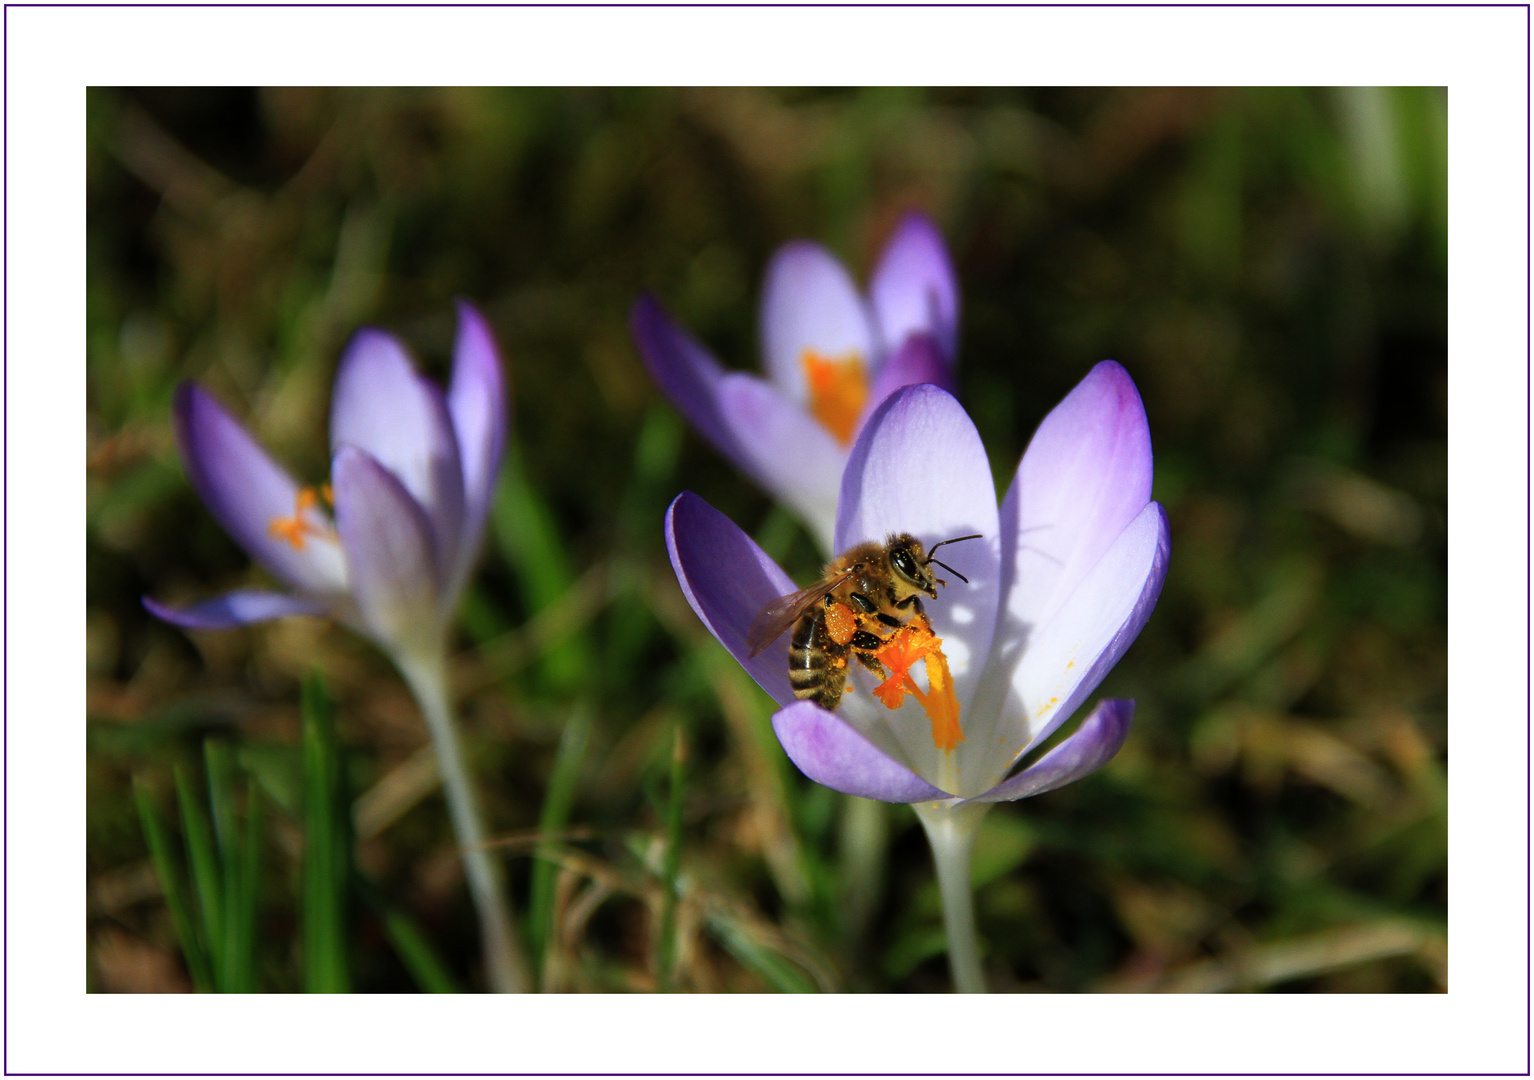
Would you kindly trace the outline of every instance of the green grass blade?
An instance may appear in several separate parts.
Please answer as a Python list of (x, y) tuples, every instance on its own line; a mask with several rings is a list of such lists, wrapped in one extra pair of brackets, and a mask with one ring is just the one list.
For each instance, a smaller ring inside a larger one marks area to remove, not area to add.
[(164, 824), (147, 786), (136, 776), (133, 783), (134, 797), (150, 856), (195, 988), (200, 992), (212, 992), (213, 982), (207, 958), (198, 937), (197, 926), (191, 909), (187, 887), (172, 856)]
[(238, 898), (238, 921), (231, 915), (231, 922), (236, 931), (231, 947), (230, 968), (238, 973), (237, 980), (232, 973), (229, 980), (231, 992), (247, 993), (256, 991), (255, 968), (262, 846), (263, 842), (263, 806), (257, 781), (252, 778), (247, 780), (243, 839), (240, 848), (240, 860), (237, 868), (235, 894)]
[(539, 831), (545, 839), (539, 843), (534, 860), (529, 917), (529, 938), (535, 971), (541, 971), (544, 950), (550, 934), (553, 915), (554, 885), (558, 866), (548, 855), (555, 842), (552, 838), (566, 827), (578, 782), (580, 766), (592, 727), (592, 706), (583, 701), (574, 708), (564, 728), (540, 816)]
[(390, 902), (382, 891), (370, 881), (358, 875), (355, 881), (360, 894), (382, 923), (385, 934), (394, 950), (421, 990), (428, 993), (462, 993), (462, 988), (418, 924), (401, 908)]
[(186, 848), (198, 908), (201, 915), (204, 942), (207, 948), (214, 985), (220, 992), (225, 988), (224, 967), (224, 911), (222, 874), (212, 837), (201, 806), (183, 770), (178, 766), (173, 770)]
[[(535, 615), (561, 600), (578, 579), (569, 557), (568, 546), (560, 534), (554, 513), (526, 475), (519, 447), (513, 442), (508, 448), (491, 513), (491, 534), (498, 552), (516, 574), (529, 614)], [(596, 667), (589, 641), (583, 633), (575, 632), (547, 645), (538, 668), (549, 690), (559, 694), (572, 693), (589, 680)]]
[(676, 952), (676, 912), (678, 892), (685, 772), (685, 743), (682, 725), (678, 723), (675, 734), (670, 776), (670, 796), (667, 811), (667, 845), (664, 872), (664, 895), (658, 945), (658, 986), (661, 992), (670, 992), (672, 985)]
[(349, 857), (344, 824), (340, 819), (346, 802), (341, 796), (341, 764), (335, 729), (333, 707), (317, 672), (305, 681), (302, 697), (304, 810), (305, 832), (304, 863), (304, 943), (306, 991), (313, 993), (348, 993), (350, 984), (346, 945), (345, 904)]
[(233, 755), (227, 743), (212, 738), (204, 740), (204, 757), (214, 837), (217, 852), (223, 901), (223, 938), (218, 951), (221, 958), (220, 989), (224, 992), (240, 992), (245, 981), (244, 958), (240, 935), (245, 922), (241, 908), (242, 896), (239, 884), (241, 838), (236, 818), (233, 797)]
[(728, 917), (716, 916), (709, 919), (709, 926), (715, 937), (734, 958), (776, 990), (783, 993), (816, 993), (819, 989), (813, 979), (787, 958), (761, 941), (746, 928)]

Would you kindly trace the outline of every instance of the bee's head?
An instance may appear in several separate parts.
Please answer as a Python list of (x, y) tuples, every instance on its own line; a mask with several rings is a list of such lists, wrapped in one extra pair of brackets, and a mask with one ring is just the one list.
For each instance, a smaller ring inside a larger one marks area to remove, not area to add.
[[(928, 554), (920, 540), (909, 534), (899, 534), (888, 537), (887, 550), (897, 600), (903, 600), (919, 592), (926, 593), (932, 600), (937, 598), (936, 586), (948, 583), (935, 577), (928, 568), (934, 562), (968, 584), (967, 577)], [(941, 541), (933, 547), (933, 553), (942, 546), (963, 540), (980, 538), (978, 534)]]
[(894, 590), (898, 600), (903, 600), (919, 592), (925, 593), (934, 600), (937, 596), (936, 586), (937, 580), (928, 569), (925, 548), (919, 540), (909, 534), (901, 534), (890, 538), (887, 548), (894, 586)]

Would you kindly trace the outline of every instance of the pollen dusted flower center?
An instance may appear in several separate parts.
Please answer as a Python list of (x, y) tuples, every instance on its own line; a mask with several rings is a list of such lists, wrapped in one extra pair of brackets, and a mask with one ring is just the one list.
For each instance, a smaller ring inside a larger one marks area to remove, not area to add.
[[(946, 752), (953, 750), (959, 742), (966, 741), (959, 720), (960, 708), (940, 638), (936, 637), (928, 625), (914, 621), (893, 634), (873, 655), (891, 671), (890, 676), (872, 691), (886, 707), (893, 710), (899, 707), (907, 694), (914, 696), (929, 718), (935, 747)], [(925, 659), (929, 690), (924, 694), (910, 675), (910, 667)]]
[(327, 482), (318, 489), (311, 487), (300, 488), (295, 494), (293, 515), (285, 517), (281, 516), (272, 518), (268, 527), (269, 536), (287, 541), (295, 550), (302, 550), (309, 535), (329, 539), (333, 535), (331, 529), (307, 513), (317, 506), (322, 496), (327, 504), (332, 502), (331, 485)]
[(801, 353), (801, 363), (808, 388), (810, 413), (844, 446), (850, 445), (858, 422), (869, 395), (869, 381), (865, 366), (859, 353), (852, 351), (839, 358), (823, 356), (811, 348)]

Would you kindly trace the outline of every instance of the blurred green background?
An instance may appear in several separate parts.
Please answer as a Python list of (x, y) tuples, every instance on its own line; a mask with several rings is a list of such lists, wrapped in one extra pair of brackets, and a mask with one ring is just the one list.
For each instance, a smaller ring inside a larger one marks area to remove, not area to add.
[[(159, 819), (163, 854), (196, 879), (206, 823), (246, 837), (227, 898), (245, 896), (245, 986), (273, 992), (313, 988), (316, 950), (305, 866), (319, 800), (334, 799), (342, 855), (332, 953), (352, 990), (483, 989), (474, 924), (418, 711), (387, 661), (353, 634), (315, 619), (192, 636), (149, 618), (140, 595), (183, 602), (260, 578), (190, 491), (170, 434), (170, 394), (188, 376), (209, 386), (304, 483), (324, 479), (329, 385), (344, 340), (362, 322), (402, 334), (430, 374), (445, 379), (458, 295), (480, 304), (498, 333), (512, 387), (513, 443), (481, 569), (464, 603), (453, 673), (471, 758), (546, 990), (941, 991), (949, 987), (931, 859), (909, 808), (864, 808), (799, 776), (770, 736), (770, 702), (708, 636), (682, 600), (664, 553), (660, 517), (675, 493), (692, 488), (759, 538), (802, 583), (818, 572), (811, 539), (685, 427), (651, 384), (626, 334), (627, 309), (648, 288), (731, 366), (754, 368), (760, 273), (776, 245), (799, 236), (827, 243), (862, 279), (901, 212), (924, 208), (948, 237), (963, 290), (959, 387), (1005, 486), (1036, 423), (1099, 359), (1122, 361), (1143, 392), (1173, 537), (1172, 567), (1155, 616), (1099, 693), (1137, 698), (1136, 728), (1118, 759), (1083, 783), (991, 813), (973, 867), (985, 964), (994, 989), (1027, 991), (1436, 991), (1446, 989), (1446, 99), (1442, 89), (786, 90), (313, 90), (95, 89), (88, 94), (88, 986), (101, 991), (177, 991), (194, 985), (139, 816)], [(338, 763), (316, 773), (300, 742), (301, 684), (318, 669), (335, 706), (332, 737), (311, 689), (310, 727)]]

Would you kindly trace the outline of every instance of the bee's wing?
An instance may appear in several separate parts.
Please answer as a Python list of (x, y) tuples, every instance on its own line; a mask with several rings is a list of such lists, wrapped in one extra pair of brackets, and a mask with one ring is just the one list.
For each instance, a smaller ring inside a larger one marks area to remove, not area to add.
[(746, 636), (748, 659), (756, 656), (766, 649), (797, 621), (799, 617), (845, 581), (852, 573), (848, 571), (822, 580), (802, 590), (777, 598), (766, 605), (753, 621)]

